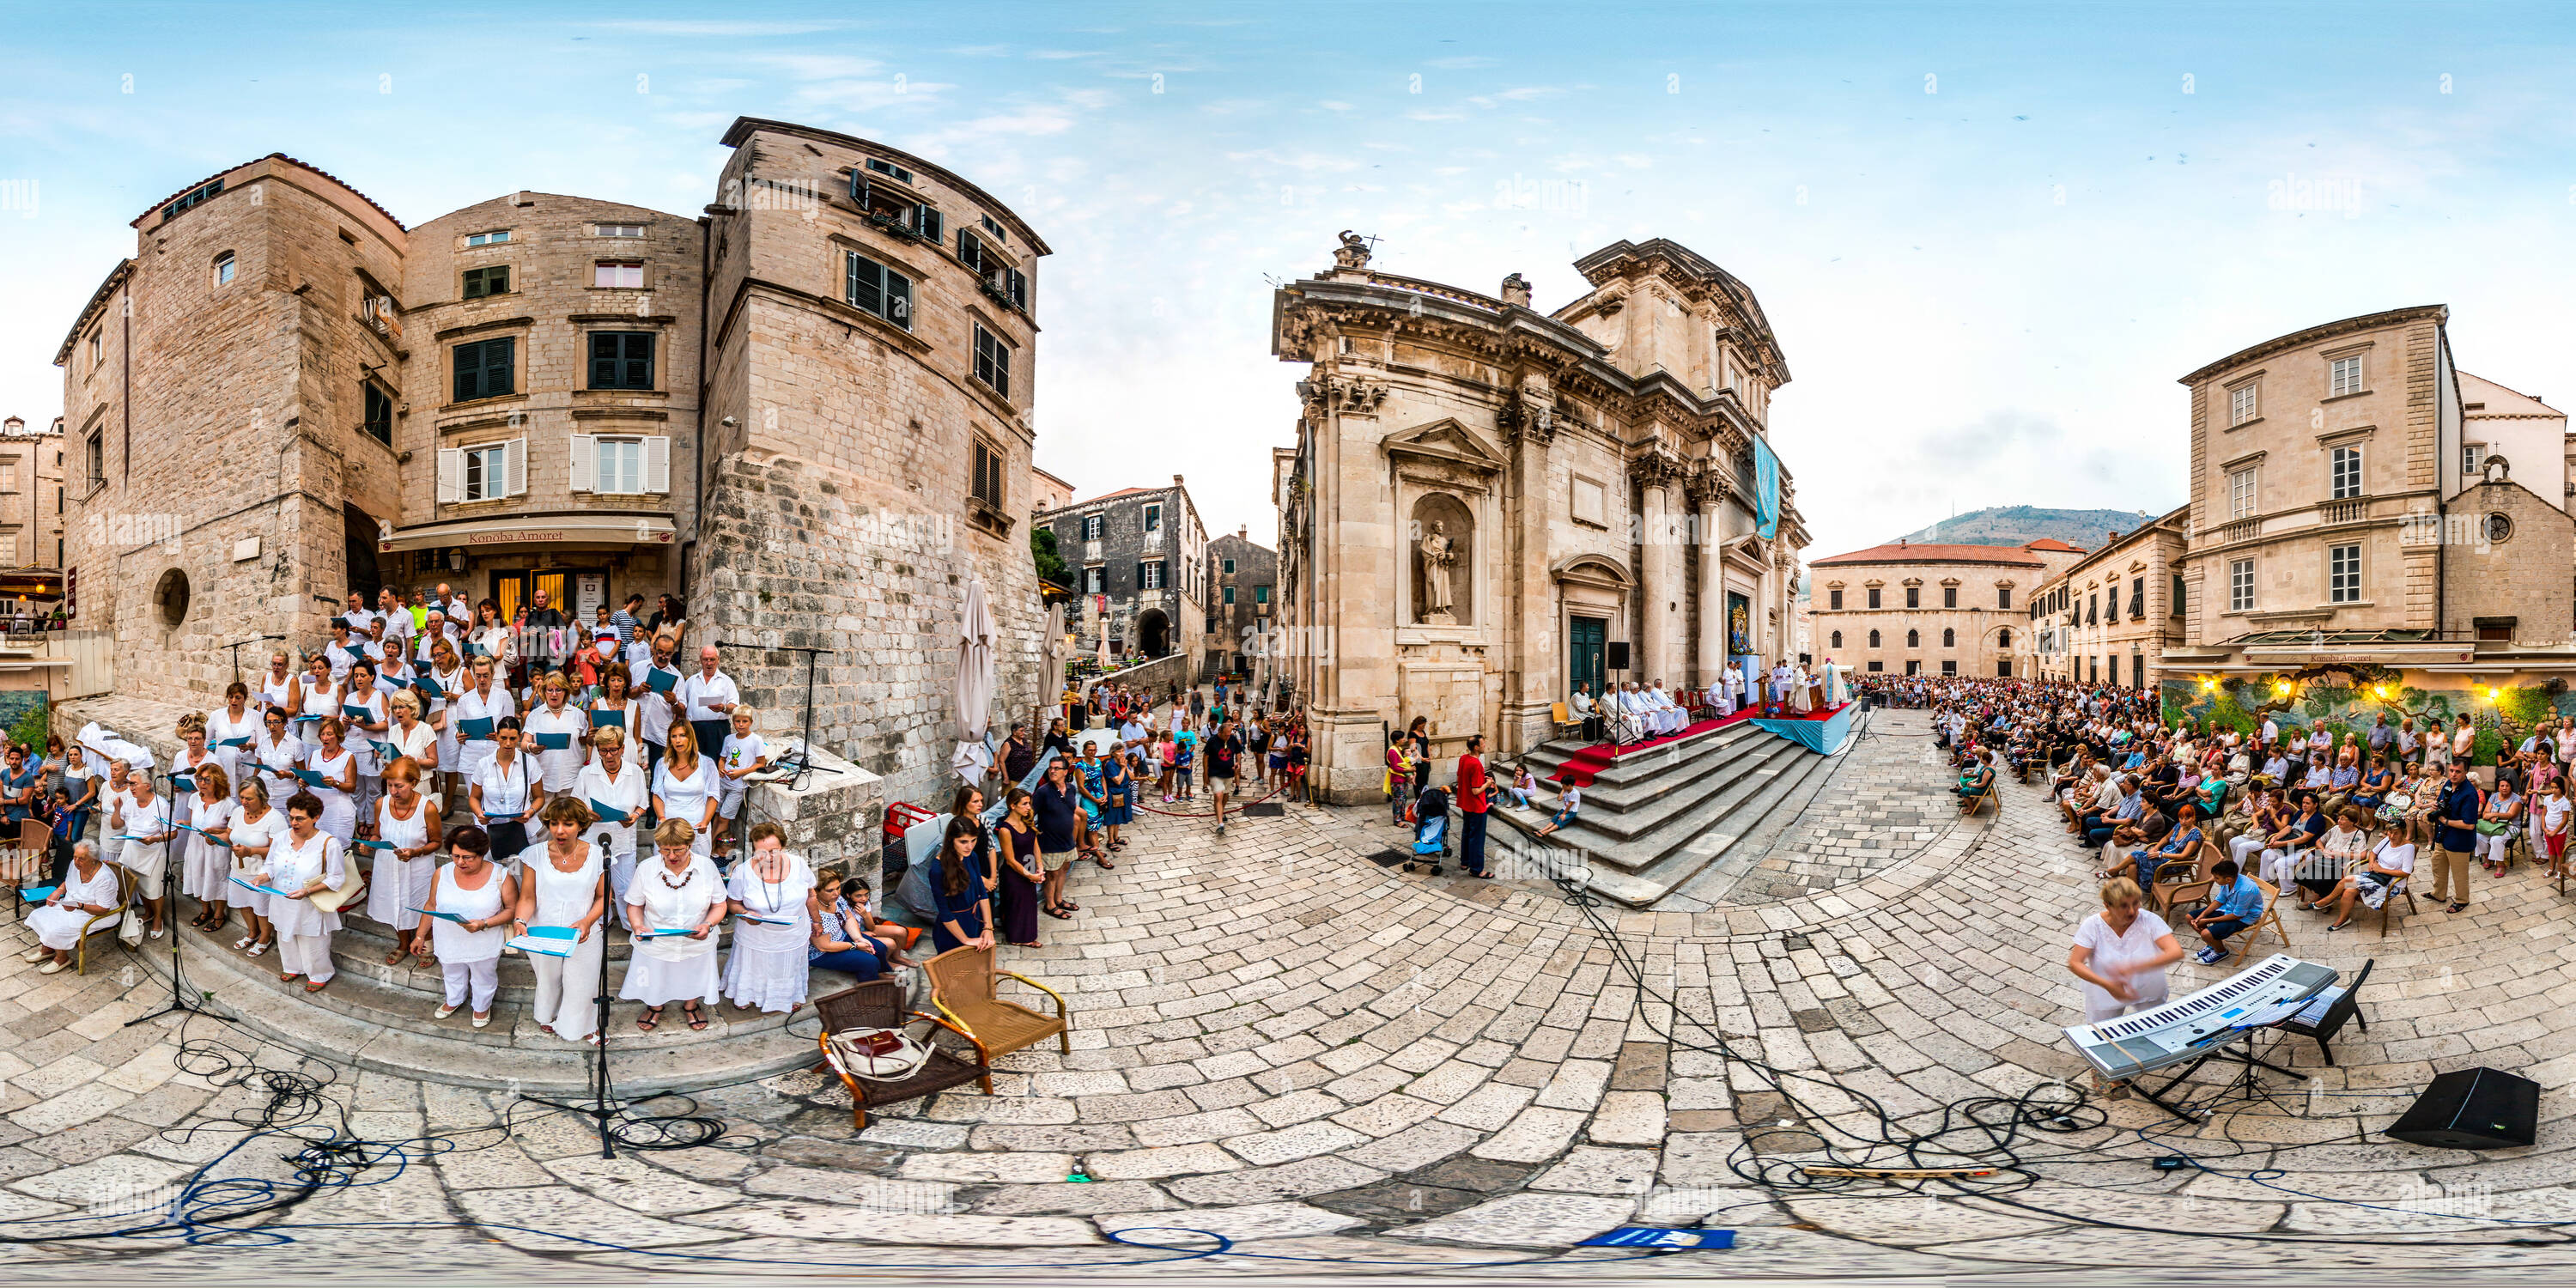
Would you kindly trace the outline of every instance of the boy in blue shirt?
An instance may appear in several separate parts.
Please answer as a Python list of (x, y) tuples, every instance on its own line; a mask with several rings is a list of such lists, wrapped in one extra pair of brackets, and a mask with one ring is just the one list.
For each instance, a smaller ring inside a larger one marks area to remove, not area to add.
[(2210, 899), (2203, 910), (2189, 917), (2188, 923), (2208, 945), (2195, 958), (2203, 965), (2215, 965), (2228, 955), (2224, 941), (2261, 918), (2266, 903), (2260, 883), (2242, 874), (2234, 859), (2224, 859), (2213, 865)]

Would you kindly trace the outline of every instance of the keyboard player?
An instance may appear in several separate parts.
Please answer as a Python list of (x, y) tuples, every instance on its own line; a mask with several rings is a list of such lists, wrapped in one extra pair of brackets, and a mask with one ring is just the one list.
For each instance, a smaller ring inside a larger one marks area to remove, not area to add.
[[(2067, 968), (2081, 982), (2086, 1022), (2094, 1024), (2163, 1003), (2169, 997), (2165, 971), (2185, 953), (2168, 924), (2143, 908), (2140, 886), (2124, 877), (2107, 880), (2100, 885), (2101, 911), (2087, 916), (2075, 932)], [(2097, 1085), (2112, 1099), (2127, 1095), (2126, 1082)]]

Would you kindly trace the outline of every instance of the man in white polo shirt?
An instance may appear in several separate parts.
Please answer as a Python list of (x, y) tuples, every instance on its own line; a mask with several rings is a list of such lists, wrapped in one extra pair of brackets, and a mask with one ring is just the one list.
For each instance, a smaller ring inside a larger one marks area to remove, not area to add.
[(676, 694), (686, 706), (686, 718), (696, 733), (700, 753), (712, 756), (720, 750), (729, 731), (730, 714), (739, 701), (739, 693), (734, 680), (719, 670), (719, 649), (710, 642), (699, 650), (700, 671), (683, 678)]

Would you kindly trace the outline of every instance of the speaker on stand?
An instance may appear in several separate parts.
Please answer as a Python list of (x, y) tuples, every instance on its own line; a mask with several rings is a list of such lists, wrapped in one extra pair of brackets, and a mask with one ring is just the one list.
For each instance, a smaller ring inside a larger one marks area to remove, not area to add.
[(2539, 1089), (2537, 1082), (2490, 1068), (2481, 1067), (2439, 1074), (2404, 1115), (2382, 1133), (2389, 1138), (2431, 1148), (2482, 1150), (2527, 1147), (2535, 1142)]
[[(1620, 691), (1620, 681), (1613, 680), (1605, 686), (1604, 701), (1612, 705), (1605, 706), (1606, 730), (1613, 760), (1617, 759), (1623, 706), (1611, 701)], [(1630, 644), (1626, 641), (1610, 641), (1605, 644), (1605, 670), (1622, 674), (1630, 666)]]

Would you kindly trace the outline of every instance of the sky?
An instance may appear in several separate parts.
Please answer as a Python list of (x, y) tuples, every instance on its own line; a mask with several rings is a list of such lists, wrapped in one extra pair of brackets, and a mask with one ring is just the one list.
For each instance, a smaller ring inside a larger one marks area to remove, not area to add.
[(48, 419), (61, 409), (55, 351), (89, 293), (134, 243), (130, 220), (186, 183), (275, 150), (333, 173), (411, 224), (517, 189), (579, 194), (691, 215), (712, 198), (726, 124), (741, 114), (786, 119), (882, 141), (946, 165), (1010, 204), (1055, 250), (1036, 272), (1036, 460), (1087, 496), (1183, 474), (1209, 530), (1275, 541), (1268, 449), (1293, 442), (1297, 368), (1268, 355), (1272, 285), (1326, 269), (1340, 228), (1378, 237), (1374, 268), (1488, 292), (1517, 270), (1551, 311), (1584, 289), (1571, 261), (1619, 238), (1671, 237), (1721, 264), (1757, 293), (1793, 372), (1768, 426), (1822, 558), (1991, 504), (2164, 510), (2184, 500), (2188, 401), (2178, 377), (2250, 344), (2309, 325), (2399, 306), (2447, 302), (2460, 366), (2565, 407), (2576, 403), (2568, 296), (2576, 261), (2576, 9), (2509, 5), (1454, 4), (1375, 3), (605, 6), (0, 5), (0, 413)]

